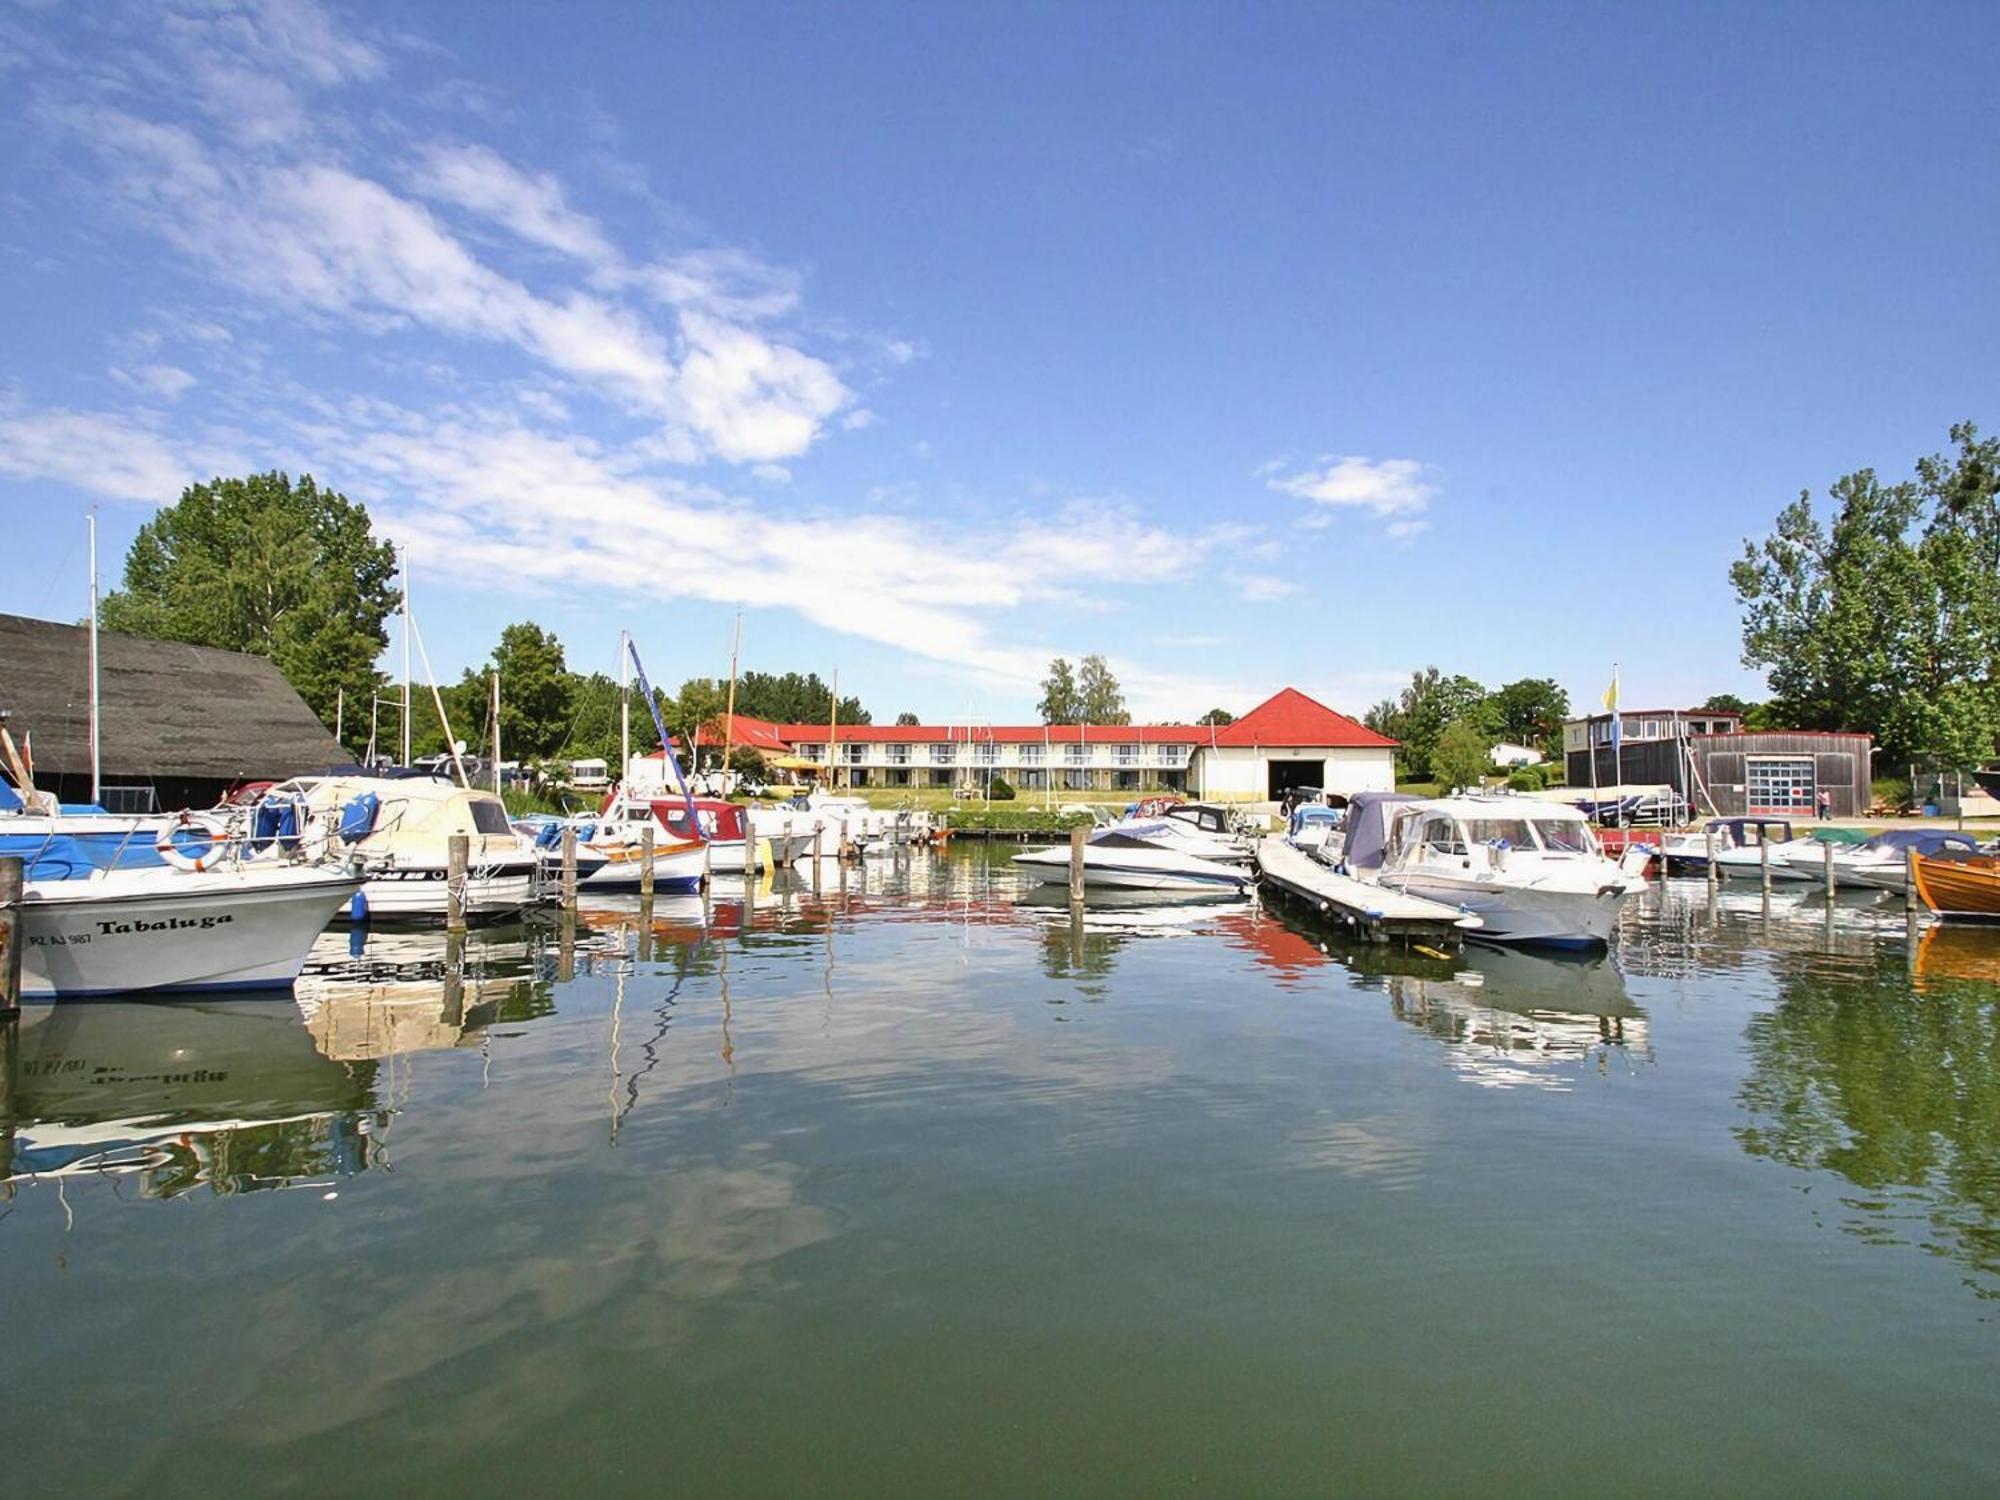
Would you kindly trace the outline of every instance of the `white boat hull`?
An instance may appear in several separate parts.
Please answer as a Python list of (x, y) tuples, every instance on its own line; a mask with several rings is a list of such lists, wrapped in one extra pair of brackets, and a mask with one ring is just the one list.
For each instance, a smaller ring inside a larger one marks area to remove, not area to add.
[[(657, 893), (699, 891), (709, 871), (709, 845), (697, 845), (666, 851), (656, 851), (654, 863), (654, 888)], [(592, 874), (579, 880), (579, 892), (628, 892), (640, 889), (642, 856), (638, 844), (614, 847), (596, 846), (598, 852), (611, 855), (609, 860)]]
[(1457, 881), (1441, 874), (1425, 873), (1383, 875), (1383, 885), (1467, 911), (1482, 919), (1475, 936), (1496, 942), (1572, 948), (1592, 948), (1609, 944), (1615, 932), (1620, 911), (1631, 890), (1623, 885), (1595, 892), (1545, 889), (1470, 879)]
[[(1110, 850), (1086, 844), (1084, 852), (1084, 883), (1087, 890), (1169, 891), (1220, 898), (1239, 897), (1247, 892), (1252, 880), (1247, 870), (1162, 850), (1122, 848)], [(1059, 847), (1015, 855), (1014, 865), (1035, 882), (1065, 884), (1069, 880), (1070, 851)]]
[[(340, 913), (349, 920), (445, 920), (448, 915), (448, 865), (402, 862), (365, 869), (366, 879), (357, 899)], [(469, 870), (462, 909), (468, 921), (494, 920), (520, 911), (535, 900), (536, 857), (525, 852), (520, 859)]]
[[(712, 841), (709, 846), (709, 870), (715, 874), (743, 874), (750, 863), (744, 840)], [(810, 834), (795, 833), (788, 842), (782, 835), (775, 837), (759, 837), (758, 842), (768, 844), (771, 861), (775, 866), (783, 867), (811, 858), (812, 838)]]
[(303, 866), (250, 867), (194, 874), (170, 869), (121, 871), (87, 879), (29, 882), (22, 905), (22, 996), (53, 999), (158, 991), (201, 991), (286, 987), (297, 977), (315, 938), (361, 885), (359, 877), (327, 868)]

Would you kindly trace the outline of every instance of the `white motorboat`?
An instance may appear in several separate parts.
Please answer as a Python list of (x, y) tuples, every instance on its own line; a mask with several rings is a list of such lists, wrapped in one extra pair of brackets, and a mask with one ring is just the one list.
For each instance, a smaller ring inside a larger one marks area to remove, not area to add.
[[(464, 833), (468, 839), (468, 870), (462, 906), (468, 921), (493, 920), (520, 911), (534, 899), (539, 857), (514, 830), (499, 796), (428, 775), (327, 775), (301, 777), (272, 787), (258, 806), (253, 844), (264, 838), (280, 848), (295, 846), (311, 857), (324, 853), (359, 859), (367, 880), (346, 914), (352, 919), (443, 919), (447, 916), (451, 836)], [(292, 812), (295, 826), (286, 828), (282, 814)]]
[(1350, 816), (1344, 863), (1351, 874), (1479, 915), (1483, 940), (1586, 949), (1610, 942), (1624, 900), (1644, 887), (1643, 879), (1626, 872), (1604, 855), (1586, 817), (1574, 808), (1535, 798), (1466, 796), (1445, 799), (1399, 800), (1388, 794), (1358, 794)]
[(1129, 816), (1111, 825), (1111, 829), (1152, 844), (1222, 863), (1248, 863), (1251, 855), (1250, 845), (1239, 837), (1224, 808), (1208, 804), (1181, 804), (1169, 806), (1155, 816)]
[[(1246, 867), (1221, 863), (1143, 841), (1116, 829), (1105, 829), (1086, 841), (1083, 849), (1084, 883), (1088, 890), (1137, 890), (1170, 891), (1232, 899), (1246, 894), (1254, 882)], [(1025, 852), (1014, 857), (1015, 865), (1036, 882), (1065, 884), (1069, 878), (1071, 852), (1066, 846)]]
[[(744, 808), (752, 837), (768, 846), (773, 864), (784, 867), (809, 860), (812, 856), (818, 822), (815, 816), (786, 804), (753, 804)], [(822, 853), (835, 853), (835, 836), (822, 834), (820, 840)]]
[(710, 871), (710, 848), (685, 796), (665, 796), (655, 799), (643, 798), (615, 790), (595, 823), (590, 825), (587, 846), (594, 857), (603, 860), (587, 877), (579, 873), (579, 889), (592, 892), (637, 891), (642, 883), (644, 857), (643, 830), (650, 823), (654, 829), (654, 885), (656, 893), (689, 893), (699, 891)]
[(1289, 818), (1285, 837), (1289, 843), (1318, 859), (1330, 853), (1337, 853), (1341, 842), (1341, 829), (1344, 815), (1342, 810), (1315, 803), (1307, 803), (1296, 807)]
[(22, 996), (29, 998), (69, 998), (137, 992), (247, 989), (289, 986), (299, 973), (317, 935), (362, 886), (362, 876), (344, 867), (273, 860), (230, 863), (197, 872), (167, 867), (104, 871), (85, 878), (27, 881), (22, 902)]
[(1969, 858), (1983, 852), (1975, 836), (1958, 831), (1906, 828), (1886, 830), (1861, 844), (1839, 849), (1833, 859), (1835, 878), (1838, 885), (1904, 891), (1908, 888), (1908, 854), (1913, 850), (1926, 858), (1947, 859)]
[(1796, 836), (1789, 820), (1750, 817), (1716, 820), (1707, 826), (1719, 826), (1728, 833), (1728, 847), (1719, 848), (1714, 861), (1719, 877), (1761, 880), (1766, 861), (1766, 845), (1771, 879), (1775, 883), (1815, 884), (1824, 882), (1824, 854), (1821, 840)]

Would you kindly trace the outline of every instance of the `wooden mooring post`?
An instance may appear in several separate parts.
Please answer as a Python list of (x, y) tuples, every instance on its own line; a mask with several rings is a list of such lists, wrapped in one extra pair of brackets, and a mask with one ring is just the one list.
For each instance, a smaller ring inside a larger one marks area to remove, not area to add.
[(1920, 901), (1917, 880), (1917, 851), (1913, 847), (1906, 850), (1905, 862), (1906, 868), (1905, 909), (1907, 921), (1913, 928), (1917, 921)]
[(1772, 880), (1770, 862), (1770, 842), (1764, 830), (1759, 829), (1760, 872), (1761, 890), (1767, 898), (1772, 891)]
[(24, 860), (17, 856), (0, 857), (0, 1015), (18, 1012), (21, 989), (22, 951), (24, 944), (24, 914), (22, 910), (25, 870)]
[(455, 1028), (462, 1027), (464, 1016), (463, 963), (465, 938), (461, 928), (447, 931), (443, 974), (441, 1020), (443, 1024)]
[(1069, 869), (1069, 896), (1072, 902), (1080, 902), (1084, 899), (1085, 885), (1085, 829), (1081, 826), (1071, 829)]
[(449, 933), (463, 933), (466, 927), (465, 903), (469, 864), (469, 836), (463, 833), (449, 835), (448, 845), (446, 925)]
[(1715, 830), (1711, 827), (1705, 830), (1706, 881), (1710, 895), (1714, 896), (1719, 880), (1719, 869), (1717, 861), (1717, 843)]
[(1823, 843), (1823, 868), (1826, 899), (1830, 902), (1835, 898), (1837, 891), (1837, 875), (1834, 858), (1835, 848), (1831, 840)]
[(566, 825), (562, 831), (561, 844), (561, 874), (560, 895), (561, 909), (566, 912), (574, 912), (577, 904), (577, 874), (576, 831), (574, 825)]
[[(649, 820), (641, 829), (641, 866), (639, 890), (642, 904), (651, 904), (655, 893), (655, 825)], [(566, 860), (573, 860), (573, 852), (566, 852)]]

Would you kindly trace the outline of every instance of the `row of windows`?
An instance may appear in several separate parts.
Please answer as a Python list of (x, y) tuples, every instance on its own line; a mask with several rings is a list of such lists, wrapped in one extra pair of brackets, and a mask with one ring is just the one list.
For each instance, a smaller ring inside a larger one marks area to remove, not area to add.
[[(960, 750), (967, 752), (961, 759), (972, 764), (988, 765), (1000, 763), (1038, 765), (1052, 758), (1068, 765), (1090, 765), (1093, 751), (1101, 752), (1094, 758), (1104, 760), (1103, 751), (1110, 750), (1109, 763), (1121, 766), (1158, 765), (1180, 765), (1186, 763), (1192, 747), (1172, 744), (1144, 747), (1137, 745), (1094, 746), (1071, 744), (1057, 746), (982, 743), (914, 745), (896, 743), (883, 745), (855, 741), (839, 745), (839, 758), (842, 764), (884, 763), (895, 766), (924, 764), (946, 766), (961, 762)], [(803, 758), (816, 761), (824, 757), (825, 745), (802, 743), (796, 749)], [(1046, 752), (1060, 749), (1060, 755), (1050, 756)]]

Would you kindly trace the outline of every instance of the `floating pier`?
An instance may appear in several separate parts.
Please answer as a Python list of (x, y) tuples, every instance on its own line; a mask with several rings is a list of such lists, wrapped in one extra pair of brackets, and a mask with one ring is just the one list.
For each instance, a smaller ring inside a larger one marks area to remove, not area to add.
[(1366, 941), (1452, 942), (1482, 925), (1480, 918), (1443, 904), (1352, 878), (1332, 870), (1286, 842), (1282, 836), (1272, 835), (1259, 839), (1255, 853), (1256, 866), (1263, 885), (1306, 904), (1319, 916), (1341, 922)]

